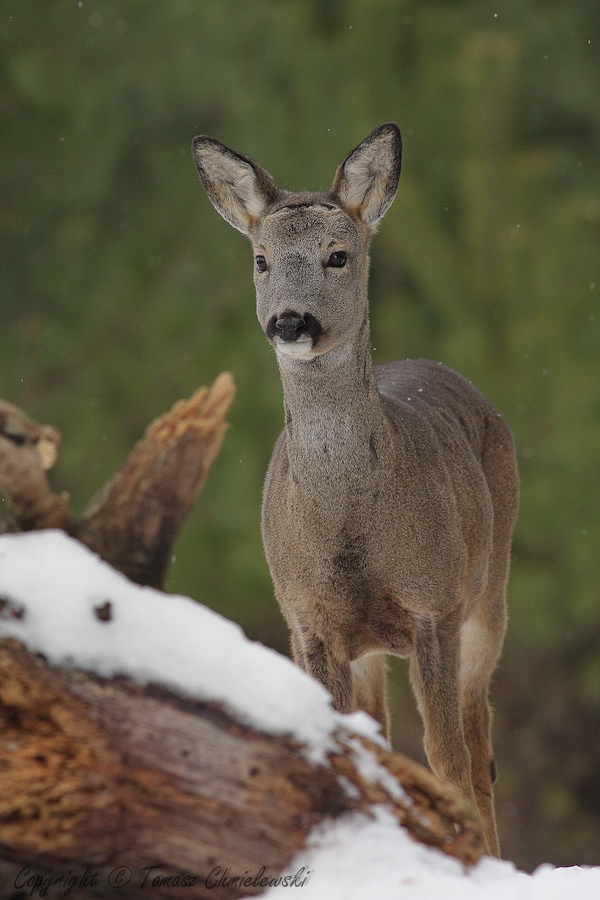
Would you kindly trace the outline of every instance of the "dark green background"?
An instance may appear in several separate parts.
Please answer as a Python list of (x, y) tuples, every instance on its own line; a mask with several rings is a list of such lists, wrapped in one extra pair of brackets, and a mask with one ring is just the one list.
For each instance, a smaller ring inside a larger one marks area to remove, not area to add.
[[(242, 624), (248, 634), (286, 652), (288, 639), (274, 600), (258, 534), (261, 485), (272, 445), (283, 420), (276, 363), (255, 321), (250, 245), (215, 214), (201, 190), (189, 151), (192, 135), (205, 131), (260, 161), (286, 187), (327, 188), (340, 159), (380, 122), (397, 120), (406, 142), (399, 194), (373, 245), (371, 298), (375, 360), (422, 355), (442, 360), (474, 380), (506, 415), (516, 433), (523, 487), (510, 590), (510, 630), (494, 689), (499, 821), (505, 855), (528, 869), (542, 862), (600, 864), (600, 527), (598, 490), (600, 445), (598, 225), (600, 221), (598, 6), (587, 1), (555, 2), (404, 0), (172, 0), (156, 3), (139, 0), (3, 0), (0, 15), (0, 395), (62, 429), (65, 443), (52, 483), (71, 490), (78, 510), (118, 465), (149, 420), (227, 368), (239, 385), (230, 431), (209, 483), (179, 542), (169, 577), (170, 590), (189, 594)], [(403, 663), (395, 662), (393, 696), (396, 747), (419, 755), (421, 736)]]

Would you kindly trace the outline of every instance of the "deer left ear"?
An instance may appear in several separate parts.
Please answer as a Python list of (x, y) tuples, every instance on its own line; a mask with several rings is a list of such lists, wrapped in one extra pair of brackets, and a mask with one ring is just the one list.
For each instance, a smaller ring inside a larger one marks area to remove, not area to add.
[(400, 131), (395, 123), (387, 123), (374, 130), (357, 148), (350, 153), (337, 169), (331, 192), (346, 208), (374, 230), (377, 224), (386, 212), (393, 201), (398, 185), (401, 169), (402, 143)]
[(269, 174), (252, 160), (231, 150), (215, 139), (202, 135), (194, 138), (192, 150), (198, 171), (208, 196), (216, 210), (232, 225), (244, 234), (248, 234), (257, 220), (263, 215), (268, 207), (280, 195), (280, 189)]

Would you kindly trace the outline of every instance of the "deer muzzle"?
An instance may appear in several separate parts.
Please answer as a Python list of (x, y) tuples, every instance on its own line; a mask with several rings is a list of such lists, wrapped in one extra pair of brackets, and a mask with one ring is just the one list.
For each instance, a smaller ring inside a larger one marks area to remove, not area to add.
[(284, 342), (295, 342), (301, 339), (310, 339), (313, 343), (323, 331), (322, 327), (316, 317), (309, 313), (301, 315), (294, 311), (287, 310), (280, 314), (272, 316), (268, 323), (266, 331), (267, 336), (271, 341), (278, 340)]

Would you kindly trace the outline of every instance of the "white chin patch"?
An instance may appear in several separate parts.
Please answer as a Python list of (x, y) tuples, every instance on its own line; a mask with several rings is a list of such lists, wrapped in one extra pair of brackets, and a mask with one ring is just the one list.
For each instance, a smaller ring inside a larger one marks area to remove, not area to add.
[(286, 342), (276, 338), (275, 341), (275, 348), (276, 352), (292, 358), (308, 360), (313, 358), (315, 354), (312, 348), (312, 340), (309, 338), (300, 338), (298, 341)]

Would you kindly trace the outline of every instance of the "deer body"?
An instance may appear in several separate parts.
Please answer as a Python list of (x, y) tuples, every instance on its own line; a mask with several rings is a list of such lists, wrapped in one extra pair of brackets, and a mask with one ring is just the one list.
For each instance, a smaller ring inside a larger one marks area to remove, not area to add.
[(500, 416), (472, 385), (445, 367), (424, 360), (395, 362), (372, 369), (367, 295), (368, 245), (377, 223), (394, 198), (400, 171), (400, 137), (396, 126), (386, 125), (372, 133), (338, 168), (330, 194), (283, 192), (263, 169), (209, 138), (195, 138), (194, 151), (200, 174), (212, 202), (228, 221), (250, 236), (254, 248), (258, 319), (276, 352), (284, 394), (285, 428), (275, 447), (265, 482), (262, 518), (263, 541), (276, 596), (289, 627), (294, 660), (328, 688), (339, 711), (366, 710), (388, 731), (385, 653), (410, 658), (410, 679), (424, 724), (427, 759), (438, 776), (455, 784), (481, 812), (489, 851), (498, 854), (492, 791), (494, 768), (490, 733), (489, 682), (501, 650), (506, 624), (505, 593), (513, 529), (518, 505), (518, 480), (512, 434)]

